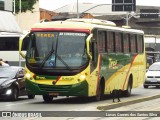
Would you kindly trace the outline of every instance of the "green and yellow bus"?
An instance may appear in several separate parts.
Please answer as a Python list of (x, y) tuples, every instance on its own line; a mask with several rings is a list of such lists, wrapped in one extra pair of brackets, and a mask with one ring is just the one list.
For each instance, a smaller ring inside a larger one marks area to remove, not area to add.
[[(118, 27), (112, 22), (108, 21), (93, 19), (70, 19), (63, 21), (55, 21), (38, 23), (34, 25), (28, 34), (20, 39), (20, 45), (19, 49), (20, 53), (26, 60), (26, 73), (25, 77), (26, 81), (26, 89), (28, 94), (42, 95), (45, 102), (49, 102), (53, 100), (53, 97), (62, 96), (86, 96), (88, 97), (93, 96), (96, 100), (100, 100), (106, 94), (110, 94), (114, 90), (122, 90), (126, 96), (130, 96), (132, 88), (135, 88), (143, 84), (144, 79), (146, 70), (146, 62), (144, 42), (144, 32), (140, 30), (130, 29)], [(28, 48), (25, 56), (21, 51), (23, 42), (23, 38), (28, 40)]]

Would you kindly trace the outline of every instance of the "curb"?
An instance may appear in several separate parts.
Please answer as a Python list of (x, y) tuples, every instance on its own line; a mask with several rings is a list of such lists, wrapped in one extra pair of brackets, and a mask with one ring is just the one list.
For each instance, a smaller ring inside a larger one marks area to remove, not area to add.
[(140, 98), (127, 101), (116, 103), (111, 104), (107, 105), (99, 106), (96, 108), (99, 110), (103, 110), (101, 111), (113, 109), (124, 106), (133, 104), (141, 102), (148, 101), (154, 99), (160, 98), (160, 94), (156, 95), (147, 97)]

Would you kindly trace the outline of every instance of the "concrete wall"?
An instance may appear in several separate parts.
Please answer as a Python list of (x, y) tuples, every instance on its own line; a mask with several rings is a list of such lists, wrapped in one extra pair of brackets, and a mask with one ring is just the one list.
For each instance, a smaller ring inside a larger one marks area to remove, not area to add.
[(34, 12), (28, 11), (25, 13), (23, 12), (16, 15), (16, 19), (19, 25), (22, 30), (22, 31), (26, 31), (30, 30), (30, 29), (33, 25), (34, 24), (38, 22), (40, 22), (40, 15), (39, 6), (39, 2), (38, 0), (34, 6), (35, 10), (34, 8), (33, 11)]

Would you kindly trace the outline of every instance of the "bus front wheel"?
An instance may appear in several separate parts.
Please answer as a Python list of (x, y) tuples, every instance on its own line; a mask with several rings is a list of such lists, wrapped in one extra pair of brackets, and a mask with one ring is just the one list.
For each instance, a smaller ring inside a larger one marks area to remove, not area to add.
[(104, 96), (104, 84), (101, 80), (101, 82), (98, 86), (97, 93), (95, 97), (95, 100), (98, 101), (102, 100)]
[(44, 102), (52, 102), (53, 98), (53, 96), (49, 95), (43, 95), (43, 98)]

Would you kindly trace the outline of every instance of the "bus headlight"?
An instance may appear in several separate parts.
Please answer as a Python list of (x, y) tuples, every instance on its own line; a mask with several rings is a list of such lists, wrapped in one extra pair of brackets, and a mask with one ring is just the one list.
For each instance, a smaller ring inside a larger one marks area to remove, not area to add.
[(83, 80), (86, 78), (86, 75), (84, 74), (80, 76), (80, 79)]
[(79, 82), (85, 80), (86, 80), (87, 76), (87, 73), (83, 73), (85, 74), (81, 74), (78, 80)]
[(33, 79), (31, 78), (31, 74), (27, 73), (26, 73), (25, 77), (29, 80)]

